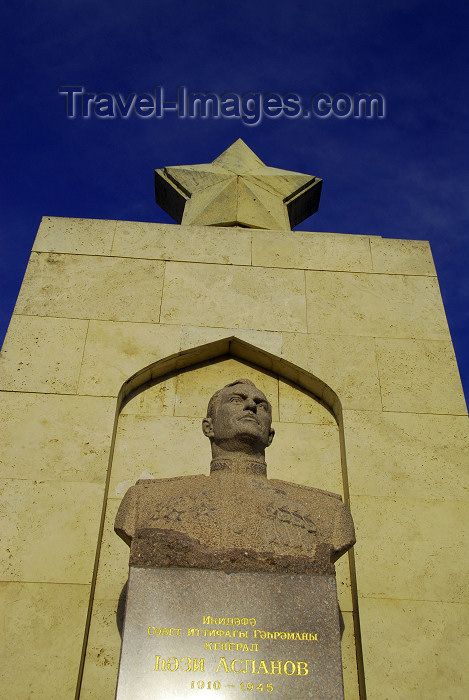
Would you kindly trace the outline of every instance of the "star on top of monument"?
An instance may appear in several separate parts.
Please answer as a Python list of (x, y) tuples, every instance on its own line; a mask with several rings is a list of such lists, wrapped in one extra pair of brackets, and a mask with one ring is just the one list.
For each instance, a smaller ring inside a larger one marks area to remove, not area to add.
[(317, 211), (322, 187), (322, 179), (309, 175), (266, 166), (242, 140), (238, 139), (211, 163), (185, 166), (171, 166), (155, 170), (155, 194), (157, 204), (178, 223), (185, 225), (203, 225), (245, 227), (275, 230), (289, 230)]

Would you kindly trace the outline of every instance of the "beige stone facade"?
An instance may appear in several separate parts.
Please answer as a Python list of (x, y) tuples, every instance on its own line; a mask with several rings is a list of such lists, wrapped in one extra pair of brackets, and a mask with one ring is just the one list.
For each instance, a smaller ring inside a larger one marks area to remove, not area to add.
[(0, 697), (23, 698), (113, 700), (120, 644), (116, 615), (127, 575), (128, 548), (113, 532), (114, 515), (125, 491), (136, 479), (208, 473), (210, 448), (199, 427), (212, 391), (240, 376), (252, 378), (272, 402), (276, 438), (267, 452), (268, 476), (339, 492), (350, 504), (358, 535), (354, 551), (338, 563), (339, 600), (344, 622), (343, 655), (346, 700), (369, 699), (436, 697), (463, 700), (469, 692), (463, 671), (469, 649), (466, 630), (469, 609), (467, 559), (469, 421), (429, 246), (424, 242), (351, 235), (53, 218), (42, 220), (1, 356), (0, 368), (2, 452), (0, 461), (2, 532), (0, 593), (2, 610)]

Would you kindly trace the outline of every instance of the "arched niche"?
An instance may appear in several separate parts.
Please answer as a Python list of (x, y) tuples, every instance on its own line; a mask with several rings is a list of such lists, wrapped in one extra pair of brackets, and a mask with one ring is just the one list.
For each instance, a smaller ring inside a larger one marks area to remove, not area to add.
[(285, 360), (234, 337), (230, 337), (181, 352), (142, 369), (124, 383), (119, 394), (113, 445), (108, 474), (109, 498), (121, 498), (126, 489), (138, 478), (181, 476), (191, 473), (208, 473), (210, 454), (208, 442), (200, 432), (200, 420), (205, 414), (208, 399), (215, 390), (240, 376), (252, 379), (267, 395), (273, 406), (273, 420), (278, 433), (267, 453), (268, 475), (272, 478), (282, 478), (340, 493), (348, 500), (348, 486), (340, 401), (333, 389), (309, 372)]
[[(254, 381), (272, 402), (276, 437), (266, 453), (268, 476), (333, 491), (348, 499), (348, 486), (340, 401), (333, 389), (309, 372), (285, 360), (235, 337), (229, 337), (167, 357), (139, 371), (123, 384), (118, 397), (114, 430), (107, 477), (98, 549), (94, 573), (81, 670), (85, 697), (89, 688), (96, 690), (96, 682), (104, 684), (100, 692), (106, 693), (116, 678), (120, 643), (115, 621), (117, 601), (121, 600), (119, 618), (122, 614), (122, 591), (127, 578), (128, 548), (113, 532), (113, 523), (119, 503), (126, 490), (139, 478), (164, 478), (209, 472), (210, 446), (201, 429), (201, 419), (205, 414), (208, 400), (215, 390), (236, 379), (245, 377)], [(342, 557), (337, 566), (339, 601), (345, 616), (352, 615), (352, 596), (356, 601), (354, 576), (350, 577), (347, 557)], [(352, 623), (348, 623), (345, 640), (352, 684), (354, 680), (355, 643)], [(106, 676), (95, 673), (104, 652), (108, 664)]]

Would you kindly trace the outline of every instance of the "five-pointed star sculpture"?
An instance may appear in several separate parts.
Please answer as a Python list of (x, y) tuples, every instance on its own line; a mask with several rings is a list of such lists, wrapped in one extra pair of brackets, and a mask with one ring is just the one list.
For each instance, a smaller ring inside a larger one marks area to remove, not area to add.
[(248, 227), (276, 230), (289, 230), (317, 211), (321, 192), (322, 180), (313, 176), (266, 166), (242, 140), (238, 139), (211, 163), (185, 166), (172, 166), (155, 170), (155, 186), (156, 202), (173, 218), (184, 225), (210, 225)]

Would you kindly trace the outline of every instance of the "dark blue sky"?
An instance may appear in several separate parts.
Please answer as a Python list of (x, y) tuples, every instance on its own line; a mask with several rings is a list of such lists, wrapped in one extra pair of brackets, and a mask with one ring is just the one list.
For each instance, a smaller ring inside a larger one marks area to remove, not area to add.
[[(2, 127), (3, 151), (1, 225), (0, 341), (6, 331), (41, 215), (169, 222), (169, 218), (154, 204), (153, 168), (211, 161), (240, 136), (269, 165), (317, 175), (325, 179), (320, 210), (299, 229), (430, 240), (465, 390), (469, 395), (468, 156), (468, 61), (469, 9), (465, 2), (394, 0), (380, 4), (362, 0), (331, 0), (320, 4), (302, 0), (208, 1), (126, 0), (50, 0), (46, 3), (20, 0), (2, 7)], [(386, 99), (385, 119), (269, 118), (252, 127), (236, 119), (179, 119), (172, 113), (162, 118), (66, 119), (65, 98), (57, 93), (58, 85), (82, 85), (90, 92), (147, 92), (162, 84), (168, 99), (174, 99), (178, 85), (205, 92), (296, 92), (306, 101), (317, 93), (380, 92)]]

